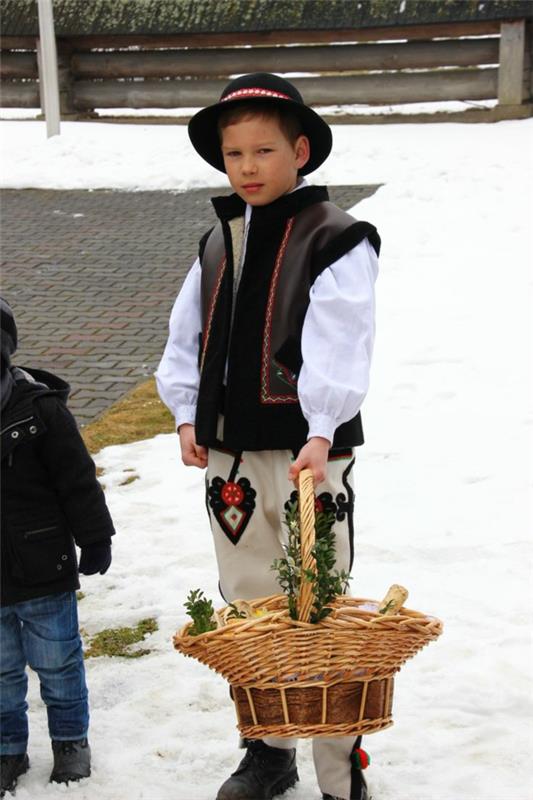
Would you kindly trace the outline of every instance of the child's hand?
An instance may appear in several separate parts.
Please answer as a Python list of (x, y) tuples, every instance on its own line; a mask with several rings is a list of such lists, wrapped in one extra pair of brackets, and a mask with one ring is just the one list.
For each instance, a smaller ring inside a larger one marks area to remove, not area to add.
[(182, 460), (185, 465), (190, 466), (196, 466), (200, 468), (206, 468), (208, 461), (208, 452), (207, 448), (196, 444), (194, 424), (182, 424), (179, 428), (178, 433), (180, 441)]
[(327, 439), (320, 437), (312, 437), (301, 449), (298, 456), (289, 469), (289, 479), (296, 484), (299, 473), (303, 468), (308, 468), (312, 471), (315, 486), (324, 481), (327, 474), (327, 460), (330, 447), (330, 443)]

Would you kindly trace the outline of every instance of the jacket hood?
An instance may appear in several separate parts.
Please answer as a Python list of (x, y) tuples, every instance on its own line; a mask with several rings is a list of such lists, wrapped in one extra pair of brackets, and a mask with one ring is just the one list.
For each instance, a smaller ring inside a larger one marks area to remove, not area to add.
[(71, 388), (67, 382), (58, 376), (46, 371), (23, 366), (17, 369), (30, 376), (33, 380), (27, 380), (28, 386), (27, 391), (33, 394), (43, 394), (54, 393), (59, 395), (63, 401), (67, 401)]
[(2, 429), (11, 422), (13, 416), (20, 416), (21, 414), (32, 413), (32, 405), (35, 398), (47, 395), (56, 395), (66, 404), (70, 390), (69, 384), (61, 378), (46, 371), (27, 367), (12, 367), (12, 373), (15, 381), (11, 397), (2, 414)]

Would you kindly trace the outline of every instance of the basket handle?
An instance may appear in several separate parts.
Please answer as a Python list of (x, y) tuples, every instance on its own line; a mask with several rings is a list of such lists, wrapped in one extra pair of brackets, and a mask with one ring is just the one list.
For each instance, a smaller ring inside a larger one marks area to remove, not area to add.
[(300, 471), (298, 479), (299, 501), (300, 532), (301, 564), (302, 573), (297, 601), (298, 621), (309, 622), (311, 610), (314, 603), (313, 584), (303, 578), (303, 571), (309, 569), (316, 573), (316, 562), (311, 552), (315, 542), (315, 502), (313, 472), (307, 468)]

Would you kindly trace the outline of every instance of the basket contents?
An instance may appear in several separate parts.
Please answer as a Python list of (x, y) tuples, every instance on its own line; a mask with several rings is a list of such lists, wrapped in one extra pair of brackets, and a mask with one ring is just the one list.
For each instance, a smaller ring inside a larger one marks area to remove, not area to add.
[[(335, 518), (334, 513), (311, 509), (314, 516), (314, 543), (310, 542), (310, 546), (303, 550), (301, 544), (301, 526), (298, 503), (290, 503), (285, 518), (289, 541), (285, 547), (286, 556), (282, 559), (276, 559), (271, 568), (278, 573), (278, 583), (287, 597), (289, 613), (293, 619), (304, 618), (309, 614), (309, 622), (316, 623), (331, 613), (330, 603), (339, 595), (344, 595), (347, 590), (350, 577), (345, 571), (334, 570), (335, 562), (335, 537), (333, 529)], [(312, 601), (312, 609), (310, 614), (303, 606), (306, 601)]]
[(395, 614), (402, 608), (408, 596), (408, 590), (397, 584), (393, 584), (389, 589), (378, 609), (378, 613), (385, 615), (386, 614)]
[(300, 477), (299, 516), (292, 507), (287, 518), (289, 538), (285, 557), (274, 564), (285, 594), (248, 601), (237, 600), (217, 613), (198, 589), (189, 595), (187, 609), (197, 615), (174, 636), (175, 648), (201, 661), (225, 677), (231, 683), (241, 735), (247, 738), (262, 738), (266, 736), (333, 736), (365, 734), (389, 727), (392, 723), (393, 678), (402, 665), (426, 644), (441, 635), (442, 623), (437, 619), (402, 607), (408, 591), (397, 585), (391, 587), (382, 603), (345, 596), (348, 575), (334, 571), (334, 551), (333, 520), (318, 512), (316, 529), (312, 474), (304, 470)]

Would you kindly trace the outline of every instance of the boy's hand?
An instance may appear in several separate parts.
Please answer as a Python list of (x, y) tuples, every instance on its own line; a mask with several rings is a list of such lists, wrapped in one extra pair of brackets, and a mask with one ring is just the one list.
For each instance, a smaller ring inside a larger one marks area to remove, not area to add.
[(196, 466), (200, 468), (206, 468), (208, 461), (208, 452), (207, 448), (196, 444), (194, 424), (182, 424), (179, 428), (178, 433), (180, 441), (182, 460), (185, 465), (190, 466)]
[(315, 486), (325, 480), (327, 472), (327, 460), (330, 447), (330, 443), (327, 439), (320, 437), (312, 437), (301, 449), (298, 456), (289, 469), (289, 479), (296, 484), (299, 473), (303, 468), (308, 468), (312, 471)]

